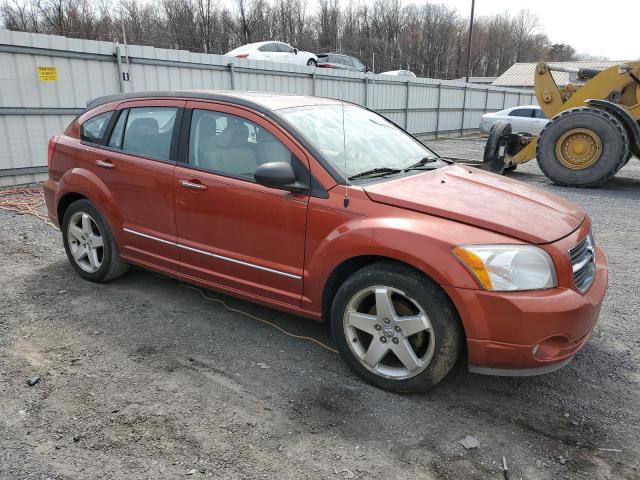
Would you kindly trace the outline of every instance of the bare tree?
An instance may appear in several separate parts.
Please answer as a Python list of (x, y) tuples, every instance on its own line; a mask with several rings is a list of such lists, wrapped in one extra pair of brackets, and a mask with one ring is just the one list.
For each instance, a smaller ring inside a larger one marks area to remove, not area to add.
[[(468, 20), (453, 9), (439, 3), (412, 4), (402, 5), (400, 0), (376, 0), (360, 3), (356, 0), (319, 0), (316, 11), (308, 11), (308, 0), (234, 0), (228, 8), (218, 0), (117, 0), (116, 9), (109, 0), (5, 0), (0, 5), (0, 22), (7, 29), (55, 34), (72, 37), (111, 40), (121, 39), (124, 29), (129, 43), (212, 53), (224, 53), (240, 45), (263, 40), (282, 40), (306, 51), (339, 51), (356, 56), (371, 66), (374, 56), (377, 71), (409, 68), (423, 76), (446, 78), (458, 78), (462, 76), (467, 54)], [(476, 23), (471, 54), (472, 75), (498, 76), (514, 63), (544, 60), (568, 60), (577, 56), (574, 48), (565, 44), (552, 44), (542, 31), (537, 17), (528, 10), (523, 10), (513, 17), (506, 13), (480, 18)]]

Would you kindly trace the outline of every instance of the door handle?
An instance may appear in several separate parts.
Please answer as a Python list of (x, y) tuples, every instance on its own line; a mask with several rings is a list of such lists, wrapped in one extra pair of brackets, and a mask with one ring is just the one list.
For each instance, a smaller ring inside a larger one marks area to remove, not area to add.
[(101, 160), (97, 160), (96, 163), (97, 166), (107, 169), (115, 169), (116, 167), (117, 166), (110, 161)]
[(179, 183), (185, 188), (193, 190), (204, 191), (208, 189), (209, 188), (205, 185), (196, 181), (191, 181), (183, 180)]

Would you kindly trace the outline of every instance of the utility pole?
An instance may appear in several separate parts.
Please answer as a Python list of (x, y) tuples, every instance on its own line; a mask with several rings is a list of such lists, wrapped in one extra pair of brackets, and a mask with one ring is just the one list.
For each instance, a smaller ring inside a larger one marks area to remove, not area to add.
[(470, 75), (471, 63), (471, 52), (472, 44), (473, 26), (474, 18), (475, 0), (472, 0), (471, 7), (470, 24), (469, 28), (468, 49), (467, 67), (466, 72), (466, 81), (468, 84)]

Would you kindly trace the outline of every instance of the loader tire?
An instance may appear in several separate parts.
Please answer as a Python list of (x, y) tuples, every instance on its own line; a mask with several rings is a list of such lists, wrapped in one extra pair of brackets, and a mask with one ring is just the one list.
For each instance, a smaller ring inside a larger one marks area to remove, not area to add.
[(539, 136), (536, 153), (539, 166), (548, 178), (558, 185), (582, 188), (599, 186), (613, 177), (625, 164), (629, 156), (630, 146), (628, 134), (623, 124), (614, 116), (603, 110), (589, 107), (578, 107), (560, 113), (547, 124)]
[(483, 169), (496, 173), (503, 173), (504, 168), (504, 161), (501, 162), (497, 157), (499, 153), (499, 143), (502, 136), (510, 134), (512, 131), (511, 125), (507, 122), (502, 121), (498, 121), (491, 127), (484, 151), (483, 158)]

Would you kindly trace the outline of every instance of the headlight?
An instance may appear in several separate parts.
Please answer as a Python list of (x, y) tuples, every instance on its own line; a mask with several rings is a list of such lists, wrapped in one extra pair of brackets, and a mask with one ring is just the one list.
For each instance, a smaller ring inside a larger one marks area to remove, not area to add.
[(547, 252), (540, 248), (529, 245), (466, 245), (453, 248), (454, 255), (475, 275), (483, 288), (495, 291), (534, 290), (556, 287), (557, 283), (554, 264)]

